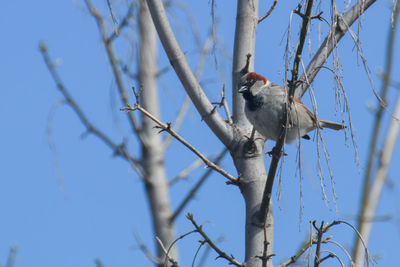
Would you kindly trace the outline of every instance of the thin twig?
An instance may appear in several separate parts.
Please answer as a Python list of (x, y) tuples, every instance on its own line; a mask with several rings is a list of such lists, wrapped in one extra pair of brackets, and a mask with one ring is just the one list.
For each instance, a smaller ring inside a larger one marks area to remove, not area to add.
[(259, 218), (261, 222), (265, 223), (266, 217), (268, 213), (271, 197), (272, 189), (277, 167), (282, 154), (282, 151), (286, 137), (286, 132), (289, 125), (288, 115), (289, 117), (288, 109), (289, 109), (288, 105), (290, 105), (292, 101), (290, 99), (294, 96), (295, 84), (297, 83), (298, 69), (305, 38), (307, 31), (312, 9), (313, 0), (308, 0), (307, 5), (305, 17), (303, 17), (303, 23), (301, 29), (299, 45), (297, 49), (294, 63), (292, 73), (292, 79), (289, 83), (290, 88), (289, 95), (289, 101), (287, 101), (284, 109), (284, 113), (282, 117), (281, 124), (281, 131), (280, 136), (275, 146), (272, 151), (272, 158), (264, 191), (263, 196), (262, 202), (260, 207)]
[(371, 259), (369, 253), (368, 249), (366, 244), (367, 244), (364, 240), (362, 235), (361, 234), (357, 229), (356, 227), (349, 223), (345, 221), (337, 220), (339, 221), (335, 221), (337, 224), (342, 223), (347, 225), (355, 231), (362, 244), (362, 245), (364, 248), (365, 254), (365, 258), (367, 263), (367, 267), (369, 267), (370, 259)]
[(323, 232), (324, 225), (324, 221), (321, 221), (321, 226), (318, 228), (315, 223), (315, 220), (313, 223), (314, 228), (317, 230), (317, 236), (316, 249), (314, 261), (314, 267), (318, 267), (321, 261), (320, 255), (320, 251)]
[[(306, 6), (306, 10), (304, 16), (302, 16), (302, 20), (303, 19), (301, 28), (300, 33), (299, 42), (294, 59), (293, 68), (291, 72), (292, 76), (291, 80), (288, 81), (289, 89), (289, 98), (291, 99), (294, 95), (296, 87), (296, 83), (298, 82), (299, 66), (302, 55), (303, 50), (306, 36), (308, 32), (308, 26), (311, 20), (311, 17), (312, 9), (314, 1), (312, 0), (308, 0)], [(301, 15), (300, 8), (299, 6), (299, 10), (295, 13), (299, 14), (300, 13)]]
[(229, 184), (233, 184), (238, 185), (238, 179), (234, 177), (218, 166), (211, 161), (205, 156), (185, 140), (177, 133), (173, 130), (172, 131), (171, 126), (169, 123), (165, 124), (160, 121), (138, 104), (135, 104), (134, 108), (128, 105), (125, 107), (121, 108), (122, 111), (133, 111), (138, 110), (144, 114), (160, 126), (158, 127), (161, 128), (161, 131), (165, 131), (172, 135), (174, 137), (193, 152), (199, 157), (200, 157), (207, 166), (213, 169), (218, 172), (224, 176), (229, 180)]
[(86, 128), (86, 131), (95, 135), (113, 150), (115, 155), (120, 156), (128, 161), (132, 166), (135, 171), (142, 177), (144, 176), (143, 170), (139, 161), (130, 155), (124, 143), (119, 145), (113, 142), (105, 133), (101, 131), (92, 124), (72, 97), (65, 86), (58, 74), (53, 63), (52, 62), (45, 44), (41, 42), (40, 46), (40, 50), (44, 59), (46, 65), (51, 75), (57, 86), (57, 88), (61, 93), (65, 99), (67, 104), (74, 110), (80, 120)]
[[(308, 65), (307, 70), (302, 76), (299, 80), (301, 81), (305, 81), (305, 75), (306, 73), (310, 82), (312, 82), (321, 68), (322, 65), (324, 64), (334, 48), (347, 31), (348, 28), (343, 27), (341, 23), (336, 23), (331, 26), (329, 33)], [(357, 1), (343, 16), (343, 22), (350, 26), (374, 3), (377, 1), (375, 0), (365, 0), (361, 1)], [(308, 88), (309, 84), (303, 83), (298, 83), (296, 86), (296, 92), (295, 97), (301, 98), (304, 94)]]
[[(121, 100), (124, 105), (128, 105), (129, 101), (127, 94), (126, 96), (126, 91), (123, 84), (119, 69), (118, 68), (117, 61), (114, 54), (111, 43), (107, 37), (106, 31), (104, 25), (103, 19), (100, 14), (98, 10), (93, 6), (90, 0), (84, 0), (90, 13), (95, 19), (99, 29), (102, 39), (102, 41), (105, 47), (106, 51), (114, 76), (120, 96)], [(128, 116), (132, 129), (136, 134), (140, 141), (143, 141), (140, 134), (140, 129), (136, 122), (136, 121), (132, 113), (129, 113)]]
[(206, 242), (204, 241), (199, 241), (200, 244), (197, 250), (196, 251), (195, 255), (194, 255), (192, 263), (192, 267), (196, 266), (195, 265), (195, 262), (198, 255), (200, 251), (200, 250), (205, 243), (206, 245)]
[(110, 13), (114, 26), (114, 31), (117, 36), (119, 34), (118, 27), (118, 23), (116, 19), (112, 8), (111, 1), (109, 0), (107, 0), (107, 3)]
[[(198, 190), (211, 174), (213, 169), (208, 169), (202, 176), (199, 180), (188, 193), (187, 195), (182, 202), (178, 207), (171, 217), (171, 221), (172, 223), (181, 212), (187, 204), (195, 195)], [(215, 159), (214, 164), (218, 165), (219, 163), (223, 158), (227, 152), (228, 151), (226, 148), (218, 155), (219, 156)]]
[(331, 240), (327, 241), (327, 243), (331, 243), (334, 244), (340, 248), (346, 255), (349, 260), (349, 261), (351, 265), (351, 267), (355, 266), (354, 265), (354, 263), (348, 251), (339, 243), (335, 241)]
[(258, 23), (262, 22), (265, 19), (271, 14), (275, 7), (278, 1), (279, 0), (274, 0), (274, 1), (272, 5), (265, 15), (258, 19)]
[(225, 111), (227, 117), (228, 123), (232, 125), (233, 123), (230, 112), (229, 108), (225, 95), (225, 86), (224, 86), (221, 94), (222, 98), (222, 101)]
[(334, 252), (328, 250), (324, 250), (320, 252), (323, 253), (327, 253), (329, 254), (321, 258), (320, 262), (322, 263), (324, 261), (330, 258), (334, 258), (338, 259), (338, 260), (340, 263), (342, 267), (345, 267), (344, 263), (342, 261), (339, 256), (334, 253)]
[[(210, 45), (212, 41), (212, 32), (210, 32), (206, 40), (203, 45), (198, 63), (195, 72), (195, 76), (198, 80), (199, 79), (204, 69), (204, 64), (210, 49)], [(175, 120), (175, 123), (173, 123), (173, 130), (177, 132), (178, 132), (179, 129), (187, 113), (187, 111), (190, 105), (190, 99), (188, 95), (186, 95), (185, 99), (181, 107)], [(171, 143), (173, 139), (174, 138), (170, 135), (169, 135), (165, 138), (163, 146), (165, 150)]]
[[(178, 132), (183, 122), (191, 103), (190, 100), (190, 99), (186, 94), (184, 101), (181, 106), (179, 110), (174, 123), (173, 122), (173, 127), (172, 129), (176, 132)], [(173, 136), (169, 135), (167, 135), (164, 140), (163, 144), (162, 145), (165, 151), (174, 139)]]
[[(163, 251), (166, 256), (166, 260), (164, 261), (168, 261), (173, 265), (170, 267), (178, 267), (179, 265), (179, 264), (175, 259), (168, 255), (169, 254), (169, 250), (171, 247), (167, 250), (161, 240), (157, 235), (156, 237), (155, 237), (159, 245)], [(167, 266), (166, 262), (164, 262), (164, 266)]]
[(308, 249), (314, 244), (315, 244), (317, 240), (314, 238), (312, 238), (312, 240), (305, 242), (303, 245), (296, 254), (292, 256), (287, 260), (283, 262), (278, 266), (280, 267), (285, 267), (290, 265), (296, 262), (307, 250)]
[(168, 182), (168, 185), (171, 186), (178, 182), (179, 181), (185, 179), (187, 179), (191, 172), (192, 172), (204, 164), (202, 160), (200, 158), (196, 158), (193, 162), (183, 169), (173, 178)]
[(225, 92), (225, 86), (224, 84), (222, 89), (221, 96), (221, 101), (219, 102), (213, 102), (211, 103), (219, 107), (224, 107), (225, 112), (227, 117), (227, 120), (230, 125), (234, 124), (233, 123), (229, 109), (226, 99)]
[(133, 233), (136, 243), (138, 244), (139, 248), (148, 259), (152, 262), (157, 265), (160, 265), (162, 262), (162, 260), (158, 258), (153, 255), (152, 254), (147, 247), (141, 240), (139, 236), (136, 232)]
[(229, 263), (236, 266), (243, 267), (244, 265), (236, 260), (234, 257), (230, 256), (229, 256), (215, 245), (214, 243), (202, 229), (202, 225), (199, 226), (194, 219), (193, 214), (189, 213), (186, 216), (192, 223), (194, 226), (197, 232), (203, 237), (205, 242), (212, 248), (214, 249), (219, 256), (220, 257), (225, 259), (228, 260)]
[[(135, 2), (132, 2), (129, 6), (128, 10), (126, 14), (121, 21), (122, 22), (118, 25), (117, 26), (116, 30), (107, 38), (107, 43), (111, 43), (119, 34), (124, 27), (128, 26), (129, 22), (130, 19), (132, 18), (135, 5)], [(110, 0), (106, 0), (108, 1)]]

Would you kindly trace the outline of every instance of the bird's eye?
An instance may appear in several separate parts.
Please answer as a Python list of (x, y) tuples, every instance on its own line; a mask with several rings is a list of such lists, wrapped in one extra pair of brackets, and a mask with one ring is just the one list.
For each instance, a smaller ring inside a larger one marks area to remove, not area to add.
[(255, 81), (256, 80), (251, 79), (249, 80), (245, 83), (245, 87), (246, 86), (249, 88), (254, 85)]

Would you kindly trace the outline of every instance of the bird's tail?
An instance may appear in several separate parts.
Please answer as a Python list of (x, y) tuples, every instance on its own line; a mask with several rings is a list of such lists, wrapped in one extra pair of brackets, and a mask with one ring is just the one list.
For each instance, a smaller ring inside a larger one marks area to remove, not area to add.
[(329, 128), (334, 130), (338, 130), (345, 129), (346, 127), (345, 125), (338, 123), (325, 120), (319, 120), (320, 126), (323, 128)]

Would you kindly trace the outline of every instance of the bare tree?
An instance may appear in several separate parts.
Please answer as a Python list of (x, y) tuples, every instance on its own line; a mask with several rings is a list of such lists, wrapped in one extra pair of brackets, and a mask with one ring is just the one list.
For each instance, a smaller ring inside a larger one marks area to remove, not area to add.
[[(273, 238), (273, 219), (270, 198), (272, 185), (275, 174), (270, 175), (267, 183), (267, 177), (263, 161), (263, 143), (255, 141), (255, 148), (250, 151), (246, 135), (250, 136), (251, 127), (244, 114), (244, 101), (238, 94), (238, 82), (242, 68), (246, 65), (246, 54), (254, 55), (255, 35), (259, 20), (258, 15), (258, 1), (238, 1), (234, 51), (232, 85), (233, 105), (233, 125), (230, 125), (222, 120), (219, 114), (213, 111), (213, 107), (190, 69), (170, 27), (163, 5), (161, 0), (147, 0), (154, 22), (165, 51), (168, 56), (175, 71), (189, 96), (209, 127), (231, 152), (236, 168), (240, 178), (239, 183), (246, 205), (246, 242), (245, 263), (249, 266), (257, 266), (262, 259), (263, 265), (271, 265)], [(349, 28), (374, 1), (359, 1), (343, 15), (336, 12), (335, 19), (327, 36), (301, 77), (300, 82), (295, 78), (290, 82), (294, 85), (292, 90), (295, 95), (302, 96), (334, 48)], [(307, 32), (306, 26), (313, 15), (309, 12), (302, 15), (305, 22), (302, 30)], [(312, 10), (313, 1), (307, 1), (308, 10)], [(263, 193), (264, 184), (268, 185)], [(295, 60), (301, 57), (301, 51)], [(280, 147), (278, 151), (282, 149), (282, 140)], [(279, 159), (278, 156), (275, 165)]]
[[(137, 77), (138, 85), (134, 89), (134, 98), (128, 99), (129, 86), (123, 82), (122, 73), (132, 76), (128, 67), (123, 65), (114, 54), (113, 41), (118, 37), (118, 33), (133, 18), (131, 9), (113, 32), (108, 34), (104, 25), (104, 18), (89, 0), (85, 0), (88, 10), (97, 23), (123, 106), (122, 110), (127, 111), (127, 119), (135, 136), (141, 145), (141, 153), (133, 156), (124, 143), (118, 144), (113, 141), (91, 123), (66, 89), (54, 68), (43, 44), (41, 49), (49, 69), (69, 105), (73, 108), (89, 132), (97, 136), (117, 154), (129, 162), (143, 181), (151, 211), (157, 255), (152, 256), (144, 244), (139, 244), (149, 259), (159, 266), (179, 266), (179, 258), (176, 245), (177, 241), (195, 232), (201, 236), (201, 245), (207, 244), (222, 258), (236, 266), (272, 266), (274, 234), (274, 222), (271, 195), (277, 168), (284, 150), (285, 131), (288, 121), (282, 121), (282, 136), (275, 145), (270, 167), (267, 172), (264, 163), (264, 140), (256, 133), (252, 132), (253, 128), (244, 113), (244, 100), (238, 92), (240, 78), (245, 72), (254, 71), (256, 34), (259, 23), (266, 23), (268, 17), (279, 3), (275, 0), (268, 11), (260, 18), (258, 0), (237, 0), (237, 6), (232, 73), (232, 116), (223, 90), (221, 103), (216, 103), (211, 101), (203, 89), (198, 76), (189, 66), (185, 55), (182, 51), (172, 29), (165, 9), (172, 2), (159, 0), (140, 0), (138, 18), (139, 45)], [(302, 21), (299, 31), (299, 37), (294, 51), (286, 51), (289, 55), (285, 68), (286, 72), (290, 69), (291, 79), (286, 78), (289, 100), (295, 96), (301, 98), (309, 88), (321, 68), (326, 68), (325, 63), (337, 46), (343, 36), (349, 32), (354, 39), (355, 47), (359, 46), (358, 37), (351, 32), (351, 27), (376, 0), (360, 0), (341, 11), (337, 9), (335, 1), (331, 1), (331, 21), (322, 17), (322, 12), (315, 14), (314, 0), (300, 2), (292, 13), (299, 16)], [(245, 250), (243, 262), (238, 261), (235, 257), (220, 249), (197, 222), (193, 214), (187, 215), (195, 230), (177, 237), (174, 228), (174, 220), (211, 172), (217, 172), (227, 179), (228, 184), (239, 187), (245, 202)], [(161, 118), (157, 82), (157, 78), (160, 73), (157, 62), (156, 32), (171, 65), (195, 108), (210, 129), (226, 148), (215, 161), (211, 160), (179, 134), (177, 125), (185, 112), (185, 103), (176, 123), (164, 123)], [(166, 132), (193, 152), (209, 168), (201, 179), (188, 194), (176, 211), (172, 212), (169, 197), (169, 183), (165, 168), (165, 152), (171, 141), (171, 137), (162, 138), (161, 132)], [(330, 258), (335, 258), (341, 263), (343, 262), (335, 253), (323, 251), (320, 246), (332, 242), (347, 253), (345, 249), (325, 235), (331, 228), (341, 224), (352, 226), (343, 221), (335, 221), (331, 223), (316, 223), (315, 221), (310, 224), (311, 231), (310, 236), (298, 252), (288, 260), (283, 262), (280, 266), (287, 266), (294, 263), (306, 251), (315, 246), (314, 266), (318, 266), (324, 261)], [(313, 19), (325, 21), (329, 26), (324, 40), (307, 65), (303, 60), (303, 49)], [(238, 175), (231, 174), (217, 165), (227, 150), (231, 154)], [(387, 140), (387, 146), (392, 146), (399, 127), (394, 124), (391, 131), (393, 138)], [(386, 165), (391, 155), (390, 149), (385, 149), (390, 155), (382, 155), (381, 163)], [(220, 114), (215, 105), (222, 106), (225, 114)], [(133, 111), (140, 112), (140, 124)], [(115, 21), (110, 1), (108, 2), (113, 21)], [(363, 253), (355, 259), (362, 264)], [(399, 117), (397, 108), (393, 117)], [(361, 244), (356, 246), (365, 249), (365, 244)], [(384, 178), (379, 179), (381, 187)], [(381, 177), (386, 177), (383, 169)], [(216, 1), (211, 1), (212, 7)], [(293, 59), (292, 65), (288, 59)], [(359, 236), (358, 240), (364, 240)]]

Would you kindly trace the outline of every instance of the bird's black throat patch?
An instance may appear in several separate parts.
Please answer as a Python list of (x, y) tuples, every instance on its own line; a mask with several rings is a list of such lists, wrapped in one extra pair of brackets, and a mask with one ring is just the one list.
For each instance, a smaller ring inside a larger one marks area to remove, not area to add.
[(243, 91), (243, 96), (245, 99), (247, 103), (247, 107), (248, 107), (250, 111), (255, 111), (259, 109), (263, 104), (263, 97), (258, 95), (254, 96), (250, 93), (252, 92), (246, 91), (244, 93)]

